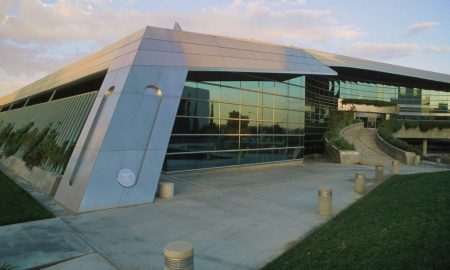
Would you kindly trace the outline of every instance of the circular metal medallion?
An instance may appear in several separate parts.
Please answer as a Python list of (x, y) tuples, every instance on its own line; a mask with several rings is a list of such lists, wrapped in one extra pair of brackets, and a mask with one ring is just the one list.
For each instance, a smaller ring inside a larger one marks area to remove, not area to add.
[(120, 170), (117, 176), (117, 181), (118, 179), (119, 184), (125, 187), (130, 187), (136, 184), (136, 178), (135, 174), (131, 169), (125, 168), (121, 170)]

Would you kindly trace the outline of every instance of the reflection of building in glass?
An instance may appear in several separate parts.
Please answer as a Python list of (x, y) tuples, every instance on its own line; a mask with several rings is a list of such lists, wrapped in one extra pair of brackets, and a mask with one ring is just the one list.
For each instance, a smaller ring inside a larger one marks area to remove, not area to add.
[[(375, 127), (387, 118), (450, 121), (450, 75), (414, 69), (310, 50), (245, 40), (151, 27), (147, 27), (108, 47), (0, 99), (0, 134), (14, 132), (34, 121), (35, 134), (45, 134), (46, 128), (53, 129), (53, 143), (57, 153), (66, 157), (55, 166), (49, 166), (47, 160), (37, 165), (45, 170), (64, 175), (55, 195), (56, 200), (74, 212), (81, 212), (153, 201), (161, 171), (173, 171), (303, 159), (304, 155), (323, 152), (323, 138), (331, 114), (337, 110), (349, 110), (365, 122), (367, 127)], [(131, 187), (123, 187), (116, 180), (118, 172), (125, 168), (135, 173), (137, 183)], [(22, 157), (20, 153), (15, 153), (18, 160)]]
[[(311, 91), (307, 91), (307, 105), (308, 103), (308, 92), (312, 100), (316, 100), (313, 113), (307, 108), (307, 118), (309, 118), (314, 112), (317, 116), (320, 111), (317, 106), (325, 106), (329, 109), (334, 109), (337, 105), (338, 110), (351, 110), (355, 111), (355, 117), (363, 120), (368, 127), (376, 127), (380, 122), (390, 118), (397, 119), (432, 120), (450, 120), (450, 112), (448, 109), (450, 101), (448, 92), (436, 90), (430, 90), (414, 87), (414, 84), (406, 83), (390, 83), (386, 81), (381, 82), (369, 81), (374, 79), (355, 72), (354, 76), (362, 76), (358, 78), (353, 77), (350, 79), (343, 76), (322, 78), (306, 77), (310, 82)], [(319, 96), (334, 92), (334, 97), (338, 99), (336, 104)], [(314, 135), (317, 125), (309, 133), (307, 124), (306, 138)], [(306, 123), (314, 123), (314, 116), (313, 120)], [(323, 133), (323, 131), (319, 131), (317, 134)], [(312, 139), (314, 142), (318, 139)]]

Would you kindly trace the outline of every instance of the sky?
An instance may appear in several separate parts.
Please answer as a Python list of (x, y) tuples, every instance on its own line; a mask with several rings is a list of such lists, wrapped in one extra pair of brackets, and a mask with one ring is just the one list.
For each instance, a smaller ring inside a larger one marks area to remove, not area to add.
[(77, 1), (61, 0), (0, 0), (0, 96), (24, 86), (120, 39), (149, 25), (171, 29), (177, 21), (184, 31), (239, 37), (313, 49), (405, 66), (450, 74), (450, 0), (271, 0), (81, 0)]

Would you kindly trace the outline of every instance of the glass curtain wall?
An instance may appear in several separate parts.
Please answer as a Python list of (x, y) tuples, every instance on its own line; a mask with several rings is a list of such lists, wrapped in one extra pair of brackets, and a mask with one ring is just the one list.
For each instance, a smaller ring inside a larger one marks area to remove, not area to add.
[(232, 76), (223, 76), (217, 75), (207, 78), (195, 79), (195, 76), (188, 76), (183, 92), (169, 144), (163, 171), (187, 170), (211, 167), (216, 167), (265, 162), (270, 162), (303, 158), (304, 136), (305, 80), (304, 76), (290, 76), (288, 80), (279, 81), (259, 76), (239, 73)]
[(360, 81), (339, 80), (334, 82), (340, 93), (339, 97), (343, 99), (377, 100), (387, 102), (399, 106), (399, 115), (393, 115), (394, 118), (425, 120), (450, 120), (450, 89), (444, 91), (392, 85), (376, 83), (371, 83)]
[(329, 79), (317, 76), (307, 76), (306, 81), (306, 95), (305, 118), (305, 154), (308, 155), (312, 154), (323, 153), (324, 149), (324, 144), (323, 140), (324, 134), (327, 129), (330, 112), (337, 110), (337, 102), (338, 88), (333, 81), (330, 81)]

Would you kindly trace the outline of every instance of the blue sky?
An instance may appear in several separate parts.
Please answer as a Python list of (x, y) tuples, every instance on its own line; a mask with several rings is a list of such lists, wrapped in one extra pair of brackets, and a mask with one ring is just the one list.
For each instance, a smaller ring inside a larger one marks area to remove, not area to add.
[(184, 30), (260, 40), (314, 49), (433, 71), (450, 74), (450, 4), (450, 0), (381, 0), (375, 1), (363, 0), (359, 1), (341, 0), (337, 1), (313, 0), (207, 0), (82, 0), (78, 1), (46, 0), (0, 0), (0, 95), (17, 89), (121, 38), (148, 25), (171, 28), (176, 20)]

